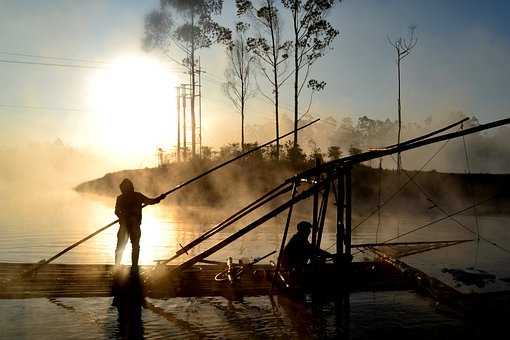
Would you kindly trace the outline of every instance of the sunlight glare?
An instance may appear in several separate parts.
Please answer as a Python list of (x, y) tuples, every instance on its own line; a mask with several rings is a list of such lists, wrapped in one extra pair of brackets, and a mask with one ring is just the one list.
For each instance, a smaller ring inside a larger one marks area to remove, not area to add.
[[(143, 218), (141, 227), (142, 233), (140, 241), (140, 252), (139, 263), (142, 265), (154, 265), (154, 260), (158, 259), (167, 258), (175, 253), (177, 241), (176, 238), (175, 227), (170, 221), (174, 220), (172, 210), (159, 207), (150, 207), (143, 210)], [(129, 242), (124, 251), (121, 263), (127, 265), (131, 265), (131, 242)]]
[(132, 56), (117, 59), (108, 67), (97, 72), (92, 78), (90, 84), (90, 99), (95, 115), (94, 124), (96, 128), (95, 134), (100, 140), (96, 141), (109, 151), (114, 152), (119, 156), (129, 159), (146, 157), (154, 154), (157, 147), (167, 148), (174, 143), (176, 114), (175, 109), (175, 93), (176, 79), (169, 69), (154, 59), (142, 56)]

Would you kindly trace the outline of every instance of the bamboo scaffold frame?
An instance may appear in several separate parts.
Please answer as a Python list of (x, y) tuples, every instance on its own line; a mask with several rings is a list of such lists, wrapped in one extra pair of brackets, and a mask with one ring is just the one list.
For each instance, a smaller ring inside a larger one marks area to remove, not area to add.
[[(302, 172), (286, 180), (286, 184), (292, 183), (292, 194), (291, 198), (223, 240), (181, 264), (176, 271), (183, 270), (205, 259), (243, 236), (282, 212), (288, 209), (289, 213), (285, 225), (279, 256), (280, 256), (287, 236), (293, 205), (310, 197), (314, 197), (313, 204), (313, 217), (316, 230), (312, 245), (318, 247), (322, 238), (323, 226), (319, 226), (324, 223), (327, 207), (327, 194), (328, 196), (332, 187), (336, 205), (336, 235), (337, 257), (342, 256), (350, 261), (351, 257), (352, 203), (352, 166), (373, 159), (422, 147), (431, 144), (471, 134), (504, 125), (510, 124), (510, 119), (505, 119), (434, 137), (435, 135), (460, 124), (466, 120), (464, 119), (458, 122), (420, 137), (405, 141), (398, 145), (392, 145), (382, 149), (372, 150), (355, 155), (351, 155), (335, 160), (321, 164), (317, 163), (315, 167)], [(297, 191), (304, 182), (311, 185), (299, 193)], [(323, 194), (323, 201), (319, 210), (318, 196)], [(276, 273), (279, 269), (280, 258), (276, 266)], [(271, 200), (267, 200), (259, 206), (266, 204)], [(338, 265), (342, 261), (337, 261)]]
[[(324, 201), (326, 190), (329, 194), (332, 187), (336, 199), (337, 255), (344, 255), (347, 259), (351, 254), (352, 185), (351, 170), (354, 165), (373, 159), (418, 148), (435, 143), (510, 124), (510, 118), (509, 118), (434, 137), (433, 136), (463, 122), (462, 121), (420, 137), (405, 141), (396, 146), (389, 146), (385, 148), (348, 156), (335, 160), (319, 164), (288, 179), (285, 182), (234, 214), (221, 223), (178, 251), (176, 256), (185, 253), (220, 230), (272, 201), (292, 188), (293, 194), (291, 198), (223, 240), (206, 250), (181, 264), (177, 270), (185, 269), (215, 253), (284, 211), (292, 209), (295, 204), (312, 196), (318, 197), (322, 193)], [(118, 222), (114, 221), (70, 246), (46, 260), (41, 261), (29, 270), (21, 274), (21, 276), (34, 273), (41, 267), (51, 262), (77, 246)], [(252, 152), (273, 142), (273, 140), (232, 159), (220, 164), (201, 174), (168, 191), (163, 195), (168, 195), (222, 167)], [(319, 226), (325, 218), (327, 203), (319, 213), (318, 205), (315, 215), (316, 235), (314, 246), (320, 245), (318, 240), (322, 238), (322, 232), (323, 228)], [(309, 186), (300, 192), (297, 191), (305, 183)], [(301, 127), (302, 129), (316, 122), (316, 120)], [(279, 137), (283, 138), (289, 134)]]

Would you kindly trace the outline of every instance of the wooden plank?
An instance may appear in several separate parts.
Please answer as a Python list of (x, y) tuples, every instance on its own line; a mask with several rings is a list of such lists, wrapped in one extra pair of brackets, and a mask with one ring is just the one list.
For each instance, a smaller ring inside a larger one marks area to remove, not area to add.
[[(171, 297), (218, 296), (233, 297), (259, 295), (265, 295), (270, 293), (273, 273), (273, 266), (262, 264), (256, 264), (236, 281), (232, 285), (226, 282), (218, 282), (214, 280), (215, 275), (225, 269), (225, 265), (208, 265), (194, 266), (189, 270), (180, 272), (176, 276), (174, 270), (177, 266), (168, 266), (158, 269), (158, 276), (146, 274), (152, 272), (153, 266), (141, 266), (140, 275), (145, 296), (167, 298)], [(114, 285), (129, 277), (129, 266), (121, 266), (114, 282), (113, 265), (81, 265), (49, 264), (38, 274), (26, 280), (13, 281), (3, 286), (0, 292), (0, 298), (71, 297), (113, 296)], [(406, 289), (410, 288), (398, 272), (390, 266), (383, 266), (372, 263), (354, 263), (353, 268), (353, 290), (376, 289)], [(324, 292), (334, 293), (336, 288), (335, 282), (327, 279), (335, 274), (335, 265), (321, 265), (319, 272), (313, 277), (325, 283)], [(8, 278), (13, 274), (30, 268), (33, 264), (22, 264), (0, 263), (0, 280)], [(89, 276), (90, 271), (95, 274)]]

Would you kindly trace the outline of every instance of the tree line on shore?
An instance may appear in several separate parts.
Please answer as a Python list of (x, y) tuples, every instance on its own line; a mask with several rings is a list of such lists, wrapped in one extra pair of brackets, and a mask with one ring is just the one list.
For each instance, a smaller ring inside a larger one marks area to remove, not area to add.
[[(331, 117), (324, 120), (303, 130), (302, 137), (303, 143), (294, 148), (292, 140), (288, 140), (278, 146), (274, 144), (253, 153), (246, 159), (255, 160), (280, 161), (292, 163), (299, 167), (310, 166), (314, 164), (317, 159), (322, 162), (340, 158), (340, 157), (358, 153), (371, 148), (379, 148), (396, 143), (395, 137), (399, 127), (397, 120), (383, 119), (376, 119), (363, 115), (355, 122), (351, 117), (346, 117), (338, 121)], [(473, 158), (474, 166), (492, 163), (496, 172), (506, 172), (510, 171), (504, 164), (503, 160), (507, 159), (510, 152), (501, 142), (505, 135), (506, 127), (491, 134), (478, 133), (469, 137), (469, 152)], [(414, 122), (402, 125), (405, 138), (411, 138), (422, 135), (447, 124), (468, 117), (464, 112), (453, 112), (435, 122), (430, 116), (421, 123)], [(202, 146), (202, 159), (212, 161), (219, 161), (232, 158), (242, 153), (258, 147), (258, 142), (245, 143), (244, 150), (239, 143), (229, 143), (215, 148), (208, 146)], [(464, 154), (460, 144), (454, 144), (438, 156), (444, 166), (441, 170), (446, 171), (453, 171), (447, 167), (453, 163), (460, 168), (464, 165), (462, 158)], [(254, 126), (249, 129), (250, 134), (261, 136), (267, 135), (267, 126)], [(420, 154), (426, 151), (420, 150), (406, 155), (411, 169), (417, 166), (416, 162), (412, 161), (413, 154)], [(464, 124), (464, 128), (475, 126), (479, 124), (477, 118), (473, 116)], [(171, 163), (174, 157), (170, 154), (166, 154), (166, 160), (159, 163), (164, 164)], [(499, 157), (493, 157), (496, 150), (500, 151)], [(279, 146), (279, 158), (275, 151)], [(387, 163), (386, 167), (394, 167)], [(502, 164), (496, 164), (500, 159)], [(284, 121), (288, 125), (292, 123)]]

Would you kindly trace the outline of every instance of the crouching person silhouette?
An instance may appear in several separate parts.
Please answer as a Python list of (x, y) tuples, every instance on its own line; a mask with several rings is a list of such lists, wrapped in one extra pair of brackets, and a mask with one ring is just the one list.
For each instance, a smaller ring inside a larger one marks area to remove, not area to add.
[(289, 273), (291, 280), (300, 282), (304, 280), (305, 276), (309, 276), (311, 267), (310, 261), (314, 258), (319, 262), (323, 262), (327, 259), (335, 258), (334, 256), (328, 252), (319, 248), (314, 248), (308, 240), (313, 225), (306, 221), (302, 221), (297, 224), (297, 232), (292, 237), (285, 247), (282, 254), (282, 269)]
[(142, 209), (143, 205), (150, 205), (158, 203), (167, 196), (163, 194), (155, 198), (149, 198), (141, 193), (135, 191), (133, 184), (130, 180), (126, 178), (121, 182), (120, 187), (121, 194), (117, 197), (115, 209), (115, 213), (118, 217), (120, 226), (117, 235), (117, 244), (115, 252), (115, 264), (119, 265), (121, 261), (123, 252), (129, 237), (132, 245), (132, 265), (131, 269), (135, 271), (138, 270), (138, 263), (140, 247), (139, 243), (141, 235), (140, 227), (142, 219)]

